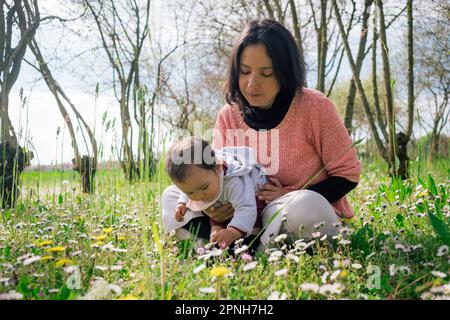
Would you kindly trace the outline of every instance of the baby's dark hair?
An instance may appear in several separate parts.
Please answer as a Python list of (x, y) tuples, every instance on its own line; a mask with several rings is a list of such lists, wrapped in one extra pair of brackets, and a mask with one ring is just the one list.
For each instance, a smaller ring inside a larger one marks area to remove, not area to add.
[(186, 180), (189, 169), (192, 164), (203, 169), (210, 170), (215, 170), (216, 166), (216, 162), (215, 153), (210, 144), (206, 141), (200, 138), (194, 137), (188, 137), (173, 143), (167, 153), (165, 164), (165, 169), (167, 173), (173, 181), (183, 182)]

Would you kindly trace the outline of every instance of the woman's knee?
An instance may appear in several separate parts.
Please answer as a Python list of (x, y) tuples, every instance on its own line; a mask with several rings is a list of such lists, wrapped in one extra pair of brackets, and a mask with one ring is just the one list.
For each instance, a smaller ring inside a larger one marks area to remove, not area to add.
[(335, 224), (340, 221), (331, 205), (323, 196), (313, 191), (307, 190), (302, 190), (289, 202), (283, 215), (284, 216), (280, 232), (285, 232), (291, 234), (296, 234), (300, 237), (311, 238), (313, 233), (319, 232), (322, 234), (335, 235)]

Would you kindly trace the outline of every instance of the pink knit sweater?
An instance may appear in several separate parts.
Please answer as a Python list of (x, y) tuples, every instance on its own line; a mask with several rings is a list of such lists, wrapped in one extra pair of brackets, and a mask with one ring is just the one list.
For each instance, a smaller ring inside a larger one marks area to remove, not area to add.
[[(294, 98), (288, 112), (282, 122), (276, 127), (267, 131), (256, 131), (247, 126), (237, 106), (225, 105), (219, 112), (214, 131), (213, 148), (244, 145), (256, 149), (257, 160), (266, 167), (270, 176), (278, 178), (286, 191), (293, 191), (302, 188), (308, 180), (321, 170), (325, 165), (325, 170), (315, 179), (311, 181), (309, 185), (315, 184), (331, 176), (339, 176), (358, 183), (361, 170), (360, 163), (356, 156), (356, 150), (350, 147), (352, 142), (333, 102), (320, 92), (312, 89), (304, 88)], [(332, 204), (337, 214), (342, 217), (349, 218), (353, 217), (354, 213), (347, 199), (343, 197)]]

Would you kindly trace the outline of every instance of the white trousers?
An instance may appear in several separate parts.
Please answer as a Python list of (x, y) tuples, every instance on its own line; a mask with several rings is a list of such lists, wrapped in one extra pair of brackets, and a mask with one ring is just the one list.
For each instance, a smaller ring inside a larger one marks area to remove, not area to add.
[[(269, 246), (270, 241), (280, 234), (287, 234), (288, 240), (293, 241), (300, 238), (307, 240), (313, 238), (313, 234), (322, 236), (326, 234), (330, 238), (338, 233), (340, 220), (330, 203), (323, 196), (313, 191), (305, 190), (291, 192), (269, 203), (262, 212), (262, 222), (266, 229), (261, 236), (258, 250), (263, 250)], [(180, 239), (186, 239), (194, 236), (186, 230), (180, 228), (194, 217), (203, 216), (201, 212), (188, 211), (183, 222), (176, 222), (174, 212), (181, 191), (177, 187), (172, 185), (165, 189), (162, 195), (161, 203), (162, 207), (162, 218), (163, 224), (166, 230), (176, 230), (176, 236)]]

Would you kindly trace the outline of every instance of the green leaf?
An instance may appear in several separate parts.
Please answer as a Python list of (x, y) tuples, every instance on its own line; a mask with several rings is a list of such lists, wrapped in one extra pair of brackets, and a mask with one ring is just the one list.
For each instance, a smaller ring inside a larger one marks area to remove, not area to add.
[(403, 215), (401, 214), (397, 214), (395, 218), (395, 224), (399, 227), (403, 227), (404, 225), (404, 221), (405, 219)]
[(3, 255), (5, 259), (8, 259), (10, 256), (10, 247), (7, 245), (3, 250)]
[(450, 246), (450, 232), (449, 225), (435, 215), (429, 212), (428, 211), (428, 216), (430, 220), (430, 222), (435, 232), (438, 236), (445, 244)]
[(431, 193), (435, 196), (439, 195), (438, 194), (437, 188), (434, 180), (431, 175), (428, 175), (428, 188)]
[(60, 206), (63, 202), (63, 197), (60, 193), (58, 199), (58, 203)]

